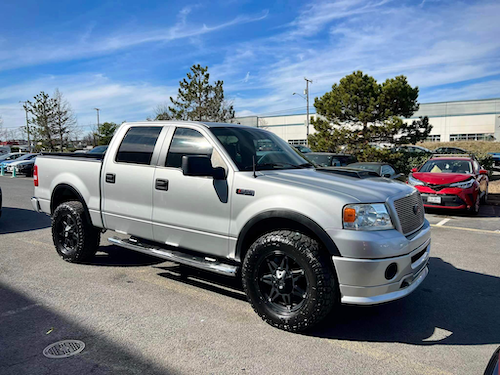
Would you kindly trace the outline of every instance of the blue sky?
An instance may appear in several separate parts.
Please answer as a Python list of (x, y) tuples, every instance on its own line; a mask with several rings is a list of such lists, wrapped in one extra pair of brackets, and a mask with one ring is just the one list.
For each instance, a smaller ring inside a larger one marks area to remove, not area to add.
[(321, 95), (343, 76), (359, 69), (381, 81), (399, 74), (406, 75), (412, 85), (420, 86), (420, 102), (500, 97), (500, 1), (474, 1), (470, 2), (426, 0), (413, 1), (397, 0), (281, 1), (218, 0), (210, 2), (128, 1), (23, 1), (5, 0), (0, 3), (0, 112), (4, 128), (15, 128), (23, 125), (25, 116), (18, 101), (30, 99), (41, 90), (51, 93), (58, 87), (73, 106), (82, 132), (87, 132), (90, 124), (95, 123), (95, 107), (101, 108), (101, 121), (143, 120), (153, 114), (154, 108), (176, 93), (179, 82), (193, 64), (207, 65), (213, 79), (224, 79), (226, 96), (233, 101), (238, 115), (274, 114), (305, 110), (305, 101), (291, 93), (304, 90), (304, 75), (313, 81), (310, 91), (313, 97)]

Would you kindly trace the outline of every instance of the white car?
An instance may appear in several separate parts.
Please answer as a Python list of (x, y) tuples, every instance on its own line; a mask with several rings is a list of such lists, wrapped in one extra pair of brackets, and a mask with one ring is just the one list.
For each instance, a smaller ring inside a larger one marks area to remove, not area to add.
[(33, 172), (33, 168), (35, 163), (36, 157), (39, 154), (28, 154), (21, 157), (17, 160), (11, 163), (6, 166), (6, 171), (11, 174), (15, 169), (17, 173), (24, 174), (27, 176), (32, 176)]

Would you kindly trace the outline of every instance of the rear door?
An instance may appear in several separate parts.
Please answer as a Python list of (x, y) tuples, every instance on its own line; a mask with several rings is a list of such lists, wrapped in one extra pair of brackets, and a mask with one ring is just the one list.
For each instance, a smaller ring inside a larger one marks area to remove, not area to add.
[(153, 201), (152, 195), (155, 164), (158, 158), (161, 141), (169, 127), (157, 126), (131, 126), (126, 132), (115, 155), (107, 155), (101, 178), (102, 198), (102, 208), (104, 223), (106, 228), (125, 234), (133, 235), (143, 238), (153, 240), (153, 234), (151, 221)]
[[(205, 130), (186, 127), (177, 127), (171, 140), (167, 138), (158, 162), (154, 178), (155, 184), (153, 195), (153, 228), (155, 241), (174, 247), (178, 247), (205, 253), (220, 257), (228, 257), (229, 242), (230, 196), (233, 174), (232, 169), (228, 167), (228, 162)], [(183, 155), (206, 155), (210, 157), (214, 168), (221, 167), (225, 169), (227, 178), (223, 180), (215, 180), (211, 177), (184, 176), (181, 167)]]

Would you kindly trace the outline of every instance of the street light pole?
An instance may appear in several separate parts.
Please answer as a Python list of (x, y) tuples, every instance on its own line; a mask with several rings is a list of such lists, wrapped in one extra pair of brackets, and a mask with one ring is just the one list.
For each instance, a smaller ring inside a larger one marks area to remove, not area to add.
[(306, 145), (309, 146), (308, 137), (309, 139), (309, 125), (310, 121), (309, 114), (309, 88), (308, 90), (309, 83), (311, 83), (314, 81), (307, 79), (305, 76), (304, 79), (306, 82), (306, 90), (305, 90), (307, 106), (306, 123)]
[(26, 105), (27, 102), (25, 101), (19, 101), (19, 103), (23, 103), (24, 104), (23, 107), (25, 111), (26, 119), (26, 126), (28, 142), (28, 150), (30, 154), (32, 150), (31, 147), (30, 135), (28, 117), (28, 109)]
[[(97, 114), (97, 131), (99, 131), (99, 113), (100, 109), (98, 108), (93, 108), (96, 110)], [(96, 146), (95, 144), (96, 142), (95, 137), (95, 133), (93, 136), (94, 142), (94, 146)]]

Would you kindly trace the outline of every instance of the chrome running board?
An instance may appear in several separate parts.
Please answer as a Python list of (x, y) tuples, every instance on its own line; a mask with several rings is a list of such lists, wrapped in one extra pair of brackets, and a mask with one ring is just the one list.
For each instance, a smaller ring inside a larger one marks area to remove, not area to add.
[(107, 240), (111, 243), (124, 248), (160, 258), (177, 263), (186, 265), (207, 271), (229, 276), (235, 276), (238, 270), (237, 266), (222, 263), (212, 258), (189, 255), (187, 254), (162, 248), (161, 247), (149, 244), (145, 244), (129, 239), (124, 239), (116, 237), (111, 237)]

